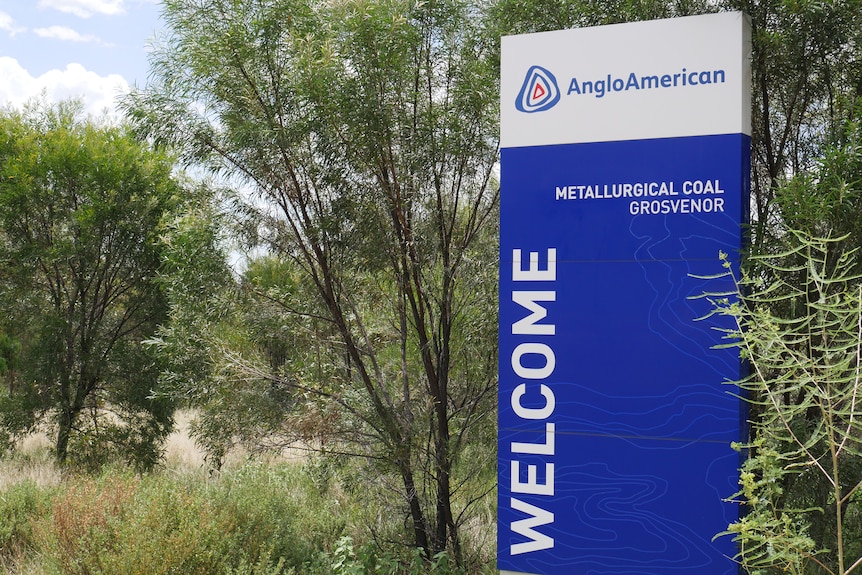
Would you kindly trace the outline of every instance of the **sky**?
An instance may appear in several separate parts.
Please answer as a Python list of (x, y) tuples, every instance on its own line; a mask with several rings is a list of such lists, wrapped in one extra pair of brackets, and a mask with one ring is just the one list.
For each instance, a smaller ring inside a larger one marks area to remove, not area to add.
[(77, 97), (82, 99), (87, 114), (98, 116), (107, 111), (111, 115), (116, 115), (115, 99), (133, 86), (145, 86), (148, 74), (148, 46), (157, 32), (162, 29), (159, 0), (0, 0), (0, 106), (11, 105), (18, 108), (29, 99), (40, 95), (44, 89), (49, 100), (54, 101)]

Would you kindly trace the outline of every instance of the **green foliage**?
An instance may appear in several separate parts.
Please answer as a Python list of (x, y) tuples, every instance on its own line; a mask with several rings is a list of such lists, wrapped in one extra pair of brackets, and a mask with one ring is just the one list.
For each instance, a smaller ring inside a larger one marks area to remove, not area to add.
[(502, 0), (492, 4), (495, 22), (499, 23), (501, 35), (517, 34), (612, 24), (627, 22), (684, 16), (712, 12), (716, 10), (715, 4), (701, 0), (678, 0), (674, 2), (663, 0), (628, 0), (611, 2), (606, 0)]
[[(859, 0), (824, 3), (769, 0), (724, 3), (636, 0), (626, 2), (507, 0), (471, 6), (459, 1), (349, 0), (323, 4), (301, 0), (210, 1), (169, 0), (164, 4), (169, 33), (153, 58), (154, 82), (125, 101), (137, 128), (151, 139), (176, 145), (186, 161), (202, 163), (244, 189), (232, 198), (242, 241), (267, 255), (250, 261), (238, 291), (218, 270), (212, 284), (177, 269), (170, 279), (173, 322), (151, 341), (171, 360), (163, 378), (175, 395), (203, 409), (195, 433), (211, 454), (215, 467), (235, 441), (278, 444), (299, 438), (339, 453), (364, 457), (352, 485), (365, 489), (375, 515), (411, 518), (407, 523), (370, 521), (380, 539), (395, 538), (398, 528), (429, 556), (446, 548), (459, 566), (468, 564), (459, 533), (478, 513), (493, 481), (494, 302), (496, 193), (492, 177), (496, 153), (498, 34), (700, 13), (726, 7), (746, 9), (754, 23), (754, 246), (784, 246), (774, 253), (785, 284), (763, 304), (776, 318), (795, 320), (814, 308), (807, 307), (808, 271), (787, 227), (830, 240), (823, 262), (830, 271), (848, 246), (858, 245), (858, 210), (851, 155), (831, 157), (844, 188), (825, 170), (783, 187), (792, 176), (810, 169), (830, 144), (856, 145), (842, 131), (858, 112)], [(830, 491), (812, 472), (789, 466), (772, 495), (776, 532), (824, 542), (835, 536), (813, 510), (827, 506)], [(758, 478), (796, 444), (775, 440), (759, 446), (778, 459), (751, 459), (749, 491), (767, 488)], [(815, 398), (789, 386), (784, 393), (805, 400), (810, 412), (791, 426), (805, 441), (816, 431)], [(180, 253), (213, 254), (214, 234), (189, 235), (197, 249)], [(770, 406), (753, 394), (752, 419), (765, 430), (776, 421), (761, 417)], [(772, 280), (769, 257), (751, 268), (752, 276)], [(801, 512), (803, 521), (782, 524), (784, 508)], [(853, 464), (842, 460), (844, 477), (852, 475)]]
[(3, 565), (2, 558), (16, 556), (27, 550), (32, 549), (34, 542), (33, 526), (38, 518), (46, 514), (50, 507), (51, 492), (47, 490), (40, 488), (31, 481), (25, 481), (11, 486), (7, 489), (0, 491), (0, 565)]
[(0, 375), (6, 375), (7, 379), (12, 383), (14, 374), (9, 374), (17, 369), (17, 355), (20, 350), (20, 343), (6, 333), (0, 331)]
[(370, 545), (355, 547), (353, 539), (348, 535), (338, 540), (336, 547), (331, 556), (331, 575), (462, 575), (464, 571), (450, 566), (450, 557), (444, 552), (439, 553), (429, 560), (425, 557), (423, 549), (414, 549), (411, 557), (406, 562), (386, 553), (382, 553)]
[[(811, 170), (798, 173), (794, 178), (775, 192), (775, 206), (780, 211), (784, 227), (803, 232), (809, 236), (831, 238), (828, 257), (831, 265), (840, 254), (849, 252), (862, 245), (862, 124), (858, 121), (846, 123), (840, 135), (840, 141), (827, 149)], [(854, 273), (862, 272), (862, 259), (856, 257)], [(781, 246), (781, 239), (776, 239), (774, 243)]]
[[(752, 24), (752, 163), (753, 246), (765, 247), (779, 239), (781, 228), (773, 226), (789, 212), (800, 213), (792, 206), (776, 197), (789, 181), (815, 168), (818, 160), (830, 154), (830, 149), (842, 144), (846, 126), (860, 120), (859, 98), (862, 94), (862, 68), (858, 48), (862, 35), (862, 11), (859, 0), (841, 0), (833, 2), (766, 0), (731, 0), (723, 5), (731, 9), (741, 10), (750, 16)], [(841, 213), (827, 214), (825, 219), (834, 221)], [(811, 196), (798, 206), (804, 209), (815, 196)], [(855, 225), (854, 220), (843, 220), (846, 225)], [(788, 222), (789, 227), (799, 229), (794, 223)], [(833, 193), (840, 193), (838, 188), (832, 188)]]
[(250, 465), (223, 474), (218, 479), (204, 480), (197, 476), (150, 475), (139, 479), (116, 468), (100, 478), (75, 477), (55, 495), (50, 506), (42, 505), (42, 515), (31, 511), (25, 524), (32, 534), (33, 549), (49, 569), (62, 575), (187, 574), (212, 575), (275, 575), (317, 571), (323, 552), (343, 534), (344, 525), (331, 498), (315, 489), (299, 465), (289, 464), (269, 467)]
[(14, 447), (14, 440), (34, 427), (36, 420), (33, 408), (35, 403), (33, 395), (18, 394), (10, 395), (7, 389), (0, 389), (0, 455), (3, 455)]
[[(235, 439), (234, 431), (243, 418), (254, 415), (254, 410), (245, 410), (244, 415), (227, 421), (212, 417), (212, 413), (222, 413), (229, 404), (224, 395), (225, 386), (238, 390), (240, 382), (227, 382), (220, 372), (224, 351), (236, 347), (231, 343), (243, 337), (233, 318), (238, 314), (237, 288), (228, 265), (221, 231), (224, 221), (214, 206), (213, 193), (208, 185), (201, 185), (193, 190), (185, 210), (166, 223), (161, 240), (164, 245), (162, 274), (160, 280), (168, 302), (168, 318), (145, 343), (160, 358), (162, 371), (159, 376), (160, 393), (163, 398), (177, 400), (186, 406), (194, 406), (202, 409), (202, 417), (197, 423), (196, 434), (201, 445), (206, 448), (212, 466), (219, 468), (224, 455)], [(237, 393), (240, 398), (250, 394)], [(212, 429), (212, 434), (200, 430)]]
[(28, 480), (17, 483), (0, 492), (0, 567), (11, 573), (66, 575), (126, 574), (289, 575), (328, 575), (353, 573), (373, 575), (465, 575), (444, 552), (429, 560), (421, 549), (383, 548), (361, 535), (367, 503), (361, 496), (348, 497), (342, 489), (342, 479), (351, 473), (350, 468), (328, 468), (326, 481), (321, 481), (320, 459), (314, 464), (297, 462), (266, 465), (249, 463), (209, 476), (200, 473), (154, 472), (138, 477), (125, 468), (106, 468), (101, 476), (68, 474), (58, 487), (40, 487)]
[(237, 568), (228, 568), (224, 575), (291, 575), (295, 573), (294, 569), (285, 570), (283, 557), (276, 562), (272, 562), (271, 553), (267, 548), (260, 555), (256, 562), (250, 564), (245, 558), (241, 558)]
[(182, 203), (181, 187), (172, 179), (172, 159), (132, 136), (124, 126), (103, 126), (80, 118), (75, 104), (66, 103), (51, 107), (38, 102), (20, 112), (0, 111), (0, 259), (4, 264), (0, 292), (4, 301), (3, 332), (16, 334), (16, 365), (8, 380), (8, 393), (0, 396), (0, 422), (8, 434), (26, 431), (39, 421), (51, 424), (56, 434), (56, 457), (66, 462), (70, 447), (83, 449), (80, 458), (104, 460), (118, 455), (147, 469), (158, 459), (158, 444), (171, 428), (171, 403), (153, 398), (153, 387), (159, 370), (157, 359), (140, 345), (165, 316), (165, 299), (156, 279), (161, 265), (159, 236), (162, 220)]
[[(748, 456), (741, 473), (741, 490), (736, 496), (747, 512), (728, 531), (740, 544), (740, 561), (753, 573), (849, 573), (862, 555), (862, 524), (860, 518), (858, 477), (862, 476), (862, 455), (858, 409), (862, 299), (862, 262), (858, 250), (860, 243), (860, 190), (862, 186), (862, 151), (858, 121), (832, 117), (828, 123), (811, 115), (818, 107), (811, 102), (813, 108), (797, 111), (795, 119), (783, 119), (813, 139), (810, 150), (794, 149), (796, 174), (782, 167), (782, 174), (769, 187), (769, 221), (761, 221), (736, 294), (714, 294), (717, 312), (731, 317), (738, 327), (726, 333), (730, 346), (738, 346), (752, 373), (739, 384), (749, 404), (750, 444), (742, 446)], [(804, 5), (782, 7), (799, 19), (814, 19), (820, 11), (840, 13), (849, 5), (840, 3), (827, 7)], [(784, 30), (774, 41), (808, 43), (831, 42), (835, 39), (797, 36), (797, 30)], [(801, 157), (802, 152), (823, 154), (816, 162)], [(825, 88), (792, 86), (784, 81), (790, 92)], [(822, 127), (812, 132), (799, 127), (809, 121)], [(807, 25), (812, 33), (819, 25), (811, 20)], [(726, 275), (735, 273), (725, 261)], [(825, 61), (811, 66), (830, 66)], [(836, 15), (820, 14), (828, 20)]]
[(750, 453), (741, 474), (740, 500), (747, 513), (727, 530), (740, 544), (740, 562), (753, 573), (771, 573), (771, 568), (794, 573), (831, 573), (845, 575), (862, 559), (857, 504), (862, 464), (862, 423), (857, 412), (862, 393), (862, 285), (854, 271), (857, 252), (841, 252), (833, 259), (833, 246), (846, 240), (817, 238), (789, 229), (785, 238), (786, 251), (755, 257), (761, 277), (745, 276), (739, 287), (740, 301), (724, 298), (717, 300), (717, 312), (731, 315), (739, 327), (727, 334), (751, 365), (751, 375), (739, 384), (752, 408)]
[[(189, 316), (159, 336), (164, 349), (174, 345), (176, 358), (194, 358), (197, 350), (211, 349), (202, 363), (176, 362), (206, 375), (201, 386), (179, 369), (170, 374), (180, 395), (203, 409), (195, 432), (217, 462), (236, 439), (258, 444), (303, 439), (311, 445), (365, 459), (360, 482), (383, 507), (387, 534), (432, 556), (446, 549), (459, 566), (472, 560), (458, 535), (491, 488), (465, 488), (476, 477), (492, 477), (494, 464), (495, 304), (497, 188), (493, 179), (497, 157), (498, 90), (497, 45), (485, 8), (455, 0), (427, 3), (410, 0), (351, 0), (326, 4), (305, 0), (256, 0), (249, 2), (168, 0), (164, 16), (170, 32), (153, 56), (154, 82), (124, 101), (137, 128), (153, 140), (175, 144), (187, 161), (206, 165), (243, 189), (231, 198), (245, 245), (267, 255), (250, 261), (238, 293), (221, 300), (232, 313), (200, 320)], [(469, 458), (462, 456), (473, 441), (486, 446)], [(407, 513), (409, 522), (389, 520)], [(394, 484), (403, 497), (391, 497)]]
[(782, 449), (770, 446), (764, 438), (759, 437), (746, 447), (754, 455), (746, 459), (740, 474), (741, 491), (734, 498), (745, 506), (745, 513), (739, 521), (731, 525), (723, 535), (733, 536), (740, 546), (740, 553), (738, 558), (750, 573), (786, 572), (798, 575), (804, 573), (812, 557), (820, 551), (809, 534), (809, 522), (805, 517), (823, 511), (819, 509), (803, 509), (791, 507), (786, 500), (785, 486), (789, 477), (799, 473), (786, 458)]

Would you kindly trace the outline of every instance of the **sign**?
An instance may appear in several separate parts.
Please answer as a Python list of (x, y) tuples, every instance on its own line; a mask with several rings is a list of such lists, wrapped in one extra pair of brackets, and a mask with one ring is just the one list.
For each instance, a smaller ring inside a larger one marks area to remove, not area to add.
[(720, 250), (738, 266), (748, 208), (750, 145), (749, 26), (741, 13), (718, 14), (507, 37), (502, 40), (501, 105), (501, 237), (499, 335), (499, 412), (498, 567), (502, 572), (547, 575), (612, 574), (737, 574), (731, 538), (712, 538), (738, 518), (739, 507), (723, 500), (736, 493), (739, 456), (729, 445), (744, 435), (744, 408), (727, 383), (744, 375), (736, 350), (713, 350), (721, 341), (721, 318), (709, 317), (710, 304), (699, 294), (732, 289), (732, 285), (702, 278), (721, 272)]

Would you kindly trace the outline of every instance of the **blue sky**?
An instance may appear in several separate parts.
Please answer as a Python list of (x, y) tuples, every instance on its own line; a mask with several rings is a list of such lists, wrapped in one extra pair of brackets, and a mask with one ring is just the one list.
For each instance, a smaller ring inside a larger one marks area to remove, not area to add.
[(23, 102), (44, 90), (52, 101), (76, 96), (83, 99), (87, 112), (96, 115), (107, 109), (111, 114), (116, 96), (127, 91), (133, 85), (145, 85), (148, 72), (147, 52), (149, 42), (161, 28), (159, 0), (0, 0), (0, 105), (20, 106)]

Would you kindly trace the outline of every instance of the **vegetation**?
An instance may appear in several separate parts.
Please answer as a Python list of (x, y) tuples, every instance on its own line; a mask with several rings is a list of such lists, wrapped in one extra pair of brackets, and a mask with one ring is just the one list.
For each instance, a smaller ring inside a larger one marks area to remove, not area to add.
[[(784, 229), (797, 227), (787, 211), (802, 213), (818, 202), (822, 188), (799, 186), (809, 175), (816, 173), (819, 161), (847, 143), (848, 129), (859, 121), (859, 99), (862, 94), (862, 68), (858, 48), (862, 35), (862, 13), (858, 0), (827, 3), (811, 2), (785, 2), (777, 0), (730, 0), (729, 7), (746, 12), (752, 20), (752, 224), (752, 244), (756, 250), (765, 249), (778, 240)], [(823, 224), (841, 219), (844, 226), (859, 224), (845, 211), (815, 210), (802, 217), (823, 218)], [(791, 207), (786, 187), (792, 180), (804, 197), (796, 208)], [(839, 188), (832, 188), (834, 192), (826, 196), (834, 199)]]
[(53, 109), (39, 103), (23, 112), (0, 112), (0, 259), (3, 263), (0, 291), (5, 303), (2, 324), (4, 356), (15, 355), (12, 367), (5, 361), (7, 386), (0, 398), (0, 418), (7, 433), (27, 432), (40, 423), (50, 423), (56, 434), (56, 458), (65, 463), (72, 443), (88, 446), (71, 450), (72, 455), (103, 460), (110, 454), (128, 457), (143, 467), (151, 467), (159, 458), (159, 444), (171, 427), (171, 404), (152, 398), (152, 381), (158, 377), (158, 363), (141, 343), (165, 318), (165, 301), (156, 279), (161, 263), (159, 235), (162, 218), (179, 204), (180, 188), (171, 175), (172, 159), (137, 141), (126, 129), (80, 120), (74, 104), (62, 104)]
[[(716, 299), (717, 312), (733, 316), (738, 327), (727, 334), (751, 366), (751, 375), (739, 384), (750, 405), (751, 441), (743, 447), (749, 452), (741, 474), (739, 501), (747, 506), (747, 513), (727, 531), (740, 543), (740, 561), (751, 573), (825, 573), (846, 575), (862, 565), (859, 481), (861, 466), (859, 402), (862, 391), (862, 283), (859, 248), (849, 239), (857, 222), (837, 220), (836, 214), (803, 220), (815, 212), (817, 204), (839, 204), (857, 194), (862, 178), (862, 149), (855, 143), (831, 152), (813, 174), (802, 174), (776, 192), (779, 202), (793, 197), (798, 218), (784, 220), (772, 248), (753, 254), (735, 293)], [(810, 203), (806, 215), (796, 202), (802, 199)], [(822, 195), (809, 195), (815, 189)]]
[[(214, 346), (231, 351), (215, 364), (207, 367), (214, 389), (229, 390), (223, 380), (258, 382), (255, 402), (262, 397), (282, 416), (268, 421), (289, 437), (299, 435), (325, 449), (361, 457), (369, 464), (365, 480), (378, 504), (409, 516), (409, 544), (430, 557), (447, 550), (459, 567), (474, 561), (464, 549), (462, 529), (475, 515), (475, 503), (492, 491), (493, 481), (474, 491), (474, 476), (493, 477), (493, 423), (495, 368), (494, 277), (497, 192), (492, 177), (497, 155), (497, 38), (485, 34), (482, 11), (459, 1), (418, 2), (403, 0), (322, 4), (300, 0), (188, 2), (166, 1), (164, 14), (171, 33), (154, 57), (154, 84), (125, 100), (129, 114), (142, 135), (179, 148), (187, 160), (199, 162), (249, 188), (234, 198), (234, 210), (250, 247), (263, 248), (267, 256), (251, 262), (243, 279), (242, 325), (221, 323), (219, 331), (240, 345), (225, 346), (225, 340), (206, 342), (209, 357)], [(174, 372), (171, 381), (206, 411), (207, 438), (222, 428), (225, 400), (195, 395), (198, 384)], [(185, 359), (199, 337), (185, 345), (176, 323), (161, 335), (160, 346)], [(268, 423), (254, 415), (248, 423)]]
[(319, 466), (315, 461), (235, 465), (213, 478), (192, 469), (174, 468), (139, 476), (124, 468), (107, 467), (98, 475), (75, 475), (58, 485), (40, 485), (24, 480), (3, 491), (0, 504), (0, 567), (4, 572), (65, 575), (191, 573), (206, 575), (365, 574), (451, 573), (444, 558), (437, 558), (427, 569), (424, 560), (408, 554), (397, 555), (383, 552), (350, 524), (362, 512), (358, 498), (346, 495), (334, 482), (321, 482)]

